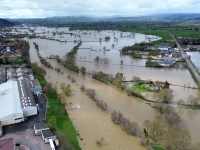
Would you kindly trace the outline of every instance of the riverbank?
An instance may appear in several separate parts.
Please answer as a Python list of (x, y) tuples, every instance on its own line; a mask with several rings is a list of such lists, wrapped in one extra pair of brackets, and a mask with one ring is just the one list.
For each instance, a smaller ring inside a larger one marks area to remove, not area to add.
[[(76, 131), (66, 111), (64, 106), (58, 99), (58, 94), (54, 95), (56, 96), (49, 96), (47, 95), (48, 102), (48, 106), (46, 115), (46, 119), (45, 119), (47, 123), (55, 134), (57, 135), (61, 143), (61, 144), (65, 145), (66, 141), (64, 140), (69, 140), (70, 142), (76, 150), (80, 150), (81, 149), (78, 142), (77, 135)], [(42, 86), (44, 87), (46, 81), (44, 77), (38, 74), (35, 74), (35, 75)]]
[(198, 80), (190, 68), (188, 68), (189, 71), (191, 75), (197, 86), (200, 91), (200, 84)]

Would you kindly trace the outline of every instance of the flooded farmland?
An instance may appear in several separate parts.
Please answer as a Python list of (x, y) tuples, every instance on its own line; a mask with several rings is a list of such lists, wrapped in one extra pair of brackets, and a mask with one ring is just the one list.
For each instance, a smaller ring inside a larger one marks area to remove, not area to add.
[[(46, 68), (47, 74), (46, 79), (54, 84), (63, 82), (70, 83), (72, 86), (72, 96), (66, 99), (67, 103), (71, 101), (72, 105), (67, 106), (68, 113), (76, 129), (79, 131), (80, 135), (83, 139), (83, 141), (80, 140), (80, 146), (84, 149), (97, 149), (95, 142), (103, 137), (106, 144), (98, 149), (135, 149), (140, 150), (144, 149), (138, 145), (139, 138), (135, 138), (128, 135), (121, 130), (121, 128), (113, 124), (108, 113), (103, 112), (97, 107), (95, 103), (82, 93), (79, 88), (82, 83), (88, 88), (91, 88), (96, 90), (97, 95), (107, 103), (110, 110), (116, 110), (121, 111), (124, 115), (132, 121), (135, 121), (142, 127), (143, 122), (147, 119), (152, 120), (159, 115), (158, 111), (146, 104), (121, 93), (115, 89), (89, 77), (73, 72), (65, 68), (56, 62), (56, 60), (50, 60), (51, 64), (55, 67), (61, 68), (64, 74), (57, 73), (53, 70)], [(123, 33), (122, 38), (120, 32), (114, 35), (112, 31), (105, 31), (100, 33), (96, 33), (96, 38), (94, 33), (88, 34), (84, 33), (84, 31), (73, 31), (77, 34), (80, 33), (83, 43), (78, 52), (76, 58), (76, 62), (79, 67), (83, 66), (90, 70), (101, 71), (114, 75), (118, 72), (122, 72), (128, 81), (133, 75), (138, 76), (142, 79), (149, 79), (163, 81), (167, 81), (171, 83), (179, 85), (188, 84), (195, 87), (195, 84), (190, 74), (187, 69), (147, 68), (144, 67), (145, 61), (144, 59), (133, 59), (128, 56), (122, 56), (119, 51), (123, 46), (132, 45), (136, 42), (148, 41), (149, 39), (145, 35), (139, 34)], [(55, 37), (69, 42), (60, 42), (52, 40), (42, 39), (30, 39), (30, 57), (32, 62), (39, 62), (33, 43), (34, 41), (39, 45), (41, 57), (46, 57), (53, 54), (62, 57), (74, 47), (74, 39), (80, 40), (80, 37), (74, 37), (68, 34), (61, 38), (59, 37)], [(200, 133), (198, 129), (200, 122), (199, 118), (200, 114), (200, 110), (194, 110), (178, 108), (177, 109), (181, 117), (181, 121), (182, 125), (187, 127), (191, 133), (192, 137), (192, 142), (198, 142)], [(197, 90), (178, 87), (171, 87), (175, 92), (174, 101), (180, 98), (186, 101), (189, 95), (197, 95)], [(105, 58), (109, 58), (110, 62), (108, 65), (102, 64), (97, 64), (93, 61), (96, 56), (99, 56)], [(107, 42), (99, 42), (99, 38), (107, 35), (111, 35), (111, 40)], [(66, 75), (70, 75), (76, 78), (76, 82), (72, 85)], [(65, 32), (73, 32), (66, 29), (59, 29)], [(105, 47), (110, 50), (105, 52), (101, 49)], [(114, 37), (118, 38), (118, 43), (115, 43)], [(120, 65), (120, 60), (123, 60), (124, 66)], [(114, 43), (115, 44), (114, 48), (110, 46)]]

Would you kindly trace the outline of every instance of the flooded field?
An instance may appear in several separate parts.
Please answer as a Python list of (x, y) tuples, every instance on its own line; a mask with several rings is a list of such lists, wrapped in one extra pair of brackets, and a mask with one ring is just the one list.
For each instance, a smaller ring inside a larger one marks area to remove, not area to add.
[[(64, 41), (67, 42), (61, 42), (53, 40), (41, 39), (32, 39), (31, 42), (35, 42), (39, 45), (41, 57), (48, 57), (51, 55), (59, 55), (62, 59), (66, 53), (70, 51), (75, 45), (77, 45), (76, 41), (82, 40), (83, 42), (76, 55), (76, 62), (79, 67), (85, 67), (88, 72), (93, 70), (115, 75), (117, 72), (121, 72), (125, 76), (126, 80), (131, 80), (132, 76), (137, 76), (145, 80), (150, 79), (154, 81), (158, 80), (163, 82), (167, 81), (172, 84), (181, 86), (192, 87), (196, 87), (196, 85), (187, 69), (163, 68), (145, 68), (146, 59), (140, 59), (132, 58), (129, 56), (125, 56), (120, 54), (120, 50), (125, 46), (132, 45), (143, 41), (148, 42), (150, 39), (153, 40), (157, 39), (157, 37), (151, 36), (147, 36), (142, 34), (114, 31), (103, 31), (99, 32), (95, 31), (68, 31), (67, 28), (61, 28), (54, 31), (58, 33), (62, 33), (62, 35), (56, 35), (53, 39)], [(185, 102), (188, 100), (188, 96), (191, 95), (196, 96), (198, 90), (192, 89), (182, 88), (184, 87), (170, 86), (174, 91), (174, 96), (173, 100), (177, 101), (182, 98)], [(97, 64), (94, 60), (97, 55), (101, 58), (109, 58), (109, 64)], [(53, 28), (44, 28), (45, 32), (45, 36), (46, 38), (50, 37), (50, 32), (52, 36)], [(100, 38), (103, 39), (107, 36), (111, 37), (109, 41), (99, 40)], [(123, 65), (119, 64), (123, 60)], [(40, 34), (41, 37), (44, 34)], [(106, 51), (103, 50), (106, 49)]]
[[(103, 137), (106, 144), (98, 149), (132, 149), (143, 150), (143, 148), (138, 145), (139, 138), (135, 138), (128, 135), (121, 130), (121, 128), (113, 124), (110, 118), (110, 115), (99, 109), (93, 101), (87, 98), (84, 93), (81, 92), (79, 88), (82, 83), (88, 88), (95, 89), (98, 96), (103, 99), (107, 103), (110, 110), (116, 110), (121, 111), (124, 115), (126, 117), (132, 121), (135, 121), (142, 127), (143, 122), (147, 119), (152, 120), (159, 115), (158, 111), (146, 104), (135, 99), (131, 98), (108, 86), (94, 79), (71, 71), (65, 68), (56, 62), (56, 60), (50, 60), (51, 64), (55, 67), (61, 68), (64, 74), (58, 73), (53, 70), (46, 68), (47, 72), (46, 79), (54, 84), (63, 82), (70, 83), (72, 86), (72, 96), (66, 99), (67, 102), (73, 104), (67, 106), (68, 113), (74, 125), (84, 140), (80, 141), (80, 146), (84, 149), (97, 149), (95, 142)], [(96, 37), (98, 37), (96, 42), (84, 42), (78, 52), (76, 57), (77, 61), (76, 61), (79, 66), (85, 66), (89, 70), (102, 71), (108, 73), (115, 74), (118, 72), (122, 72), (128, 81), (133, 75), (138, 76), (142, 79), (148, 79), (164, 81), (166, 80), (171, 83), (179, 85), (188, 84), (196, 86), (187, 70), (172, 69), (162, 68), (164, 69), (152, 68), (144, 68), (145, 60), (141, 59), (133, 59), (128, 56), (121, 56), (119, 50), (122, 47), (128, 45), (133, 45), (133, 43), (148, 40), (145, 35), (137, 34), (131, 37), (122, 37), (113, 49), (111, 46), (115, 35), (111, 32), (103, 32), (102, 35), (97, 34)], [(30, 49), (30, 57), (32, 62), (39, 62), (33, 43), (36, 42), (39, 46), (40, 50), (40, 54), (44, 57), (54, 54), (56, 54), (62, 57), (74, 47), (75, 43), (73, 42), (61, 42), (42, 39), (33, 39), (29, 40), (31, 48)], [(188, 127), (192, 137), (192, 142), (195, 143), (199, 141), (200, 135), (198, 128), (200, 125), (200, 111), (196, 110), (177, 108), (178, 111), (181, 117), (181, 125)], [(175, 99), (183, 98), (185, 101), (189, 95), (197, 95), (198, 90), (189, 89), (178, 87), (171, 87), (175, 92)], [(93, 61), (96, 56), (110, 59), (110, 64), (106, 65), (102, 64), (97, 64)], [(108, 42), (99, 42), (99, 37), (107, 35), (107, 34), (111, 36), (111, 40)], [(77, 80), (73, 84), (67, 79), (67, 75), (73, 76)], [(82, 40), (93, 40), (90, 35), (87, 34)], [(73, 41), (75, 37), (69, 37), (72, 35), (67, 35), (64, 39)], [(104, 46), (111, 50), (105, 52), (101, 50)], [(123, 60), (124, 64), (122, 67), (119, 60)]]
[(200, 52), (186, 52), (188, 53), (186, 54), (191, 56), (191, 60), (194, 64), (197, 68), (198, 67), (199, 70), (200, 68)]

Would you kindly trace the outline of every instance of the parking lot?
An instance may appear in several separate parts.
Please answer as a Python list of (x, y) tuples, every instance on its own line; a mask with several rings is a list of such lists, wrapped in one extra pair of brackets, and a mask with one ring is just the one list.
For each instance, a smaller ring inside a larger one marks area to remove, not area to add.
[(4, 139), (13, 138), (15, 143), (20, 143), (20, 145), (19, 150), (48, 150), (50, 149), (50, 145), (48, 144), (44, 144), (44, 141), (43, 141), (41, 136), (35, 136), (34, 133), (33, 129), (29, 129), (25, 130), (17, 132), (4, 135), (1, 138), (0, 136), (0, 140)]

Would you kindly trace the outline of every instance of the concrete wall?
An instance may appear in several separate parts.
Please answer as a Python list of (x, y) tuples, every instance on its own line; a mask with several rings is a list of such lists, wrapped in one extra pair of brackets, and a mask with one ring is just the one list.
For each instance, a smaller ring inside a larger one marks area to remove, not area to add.
[(22, 122), (24, 121), (24, 117), (23, 113), (21, 114), (12, 114), (3, 118), (0, 118), (0, 119), (2, 126), (4, 126), (17, 123)]
[(37, 115), (37, 106), (27, 106), (29, 107), (25, 107), (23, 110), (24, 116), (27, 116), (25, 117), (30, 116)]

